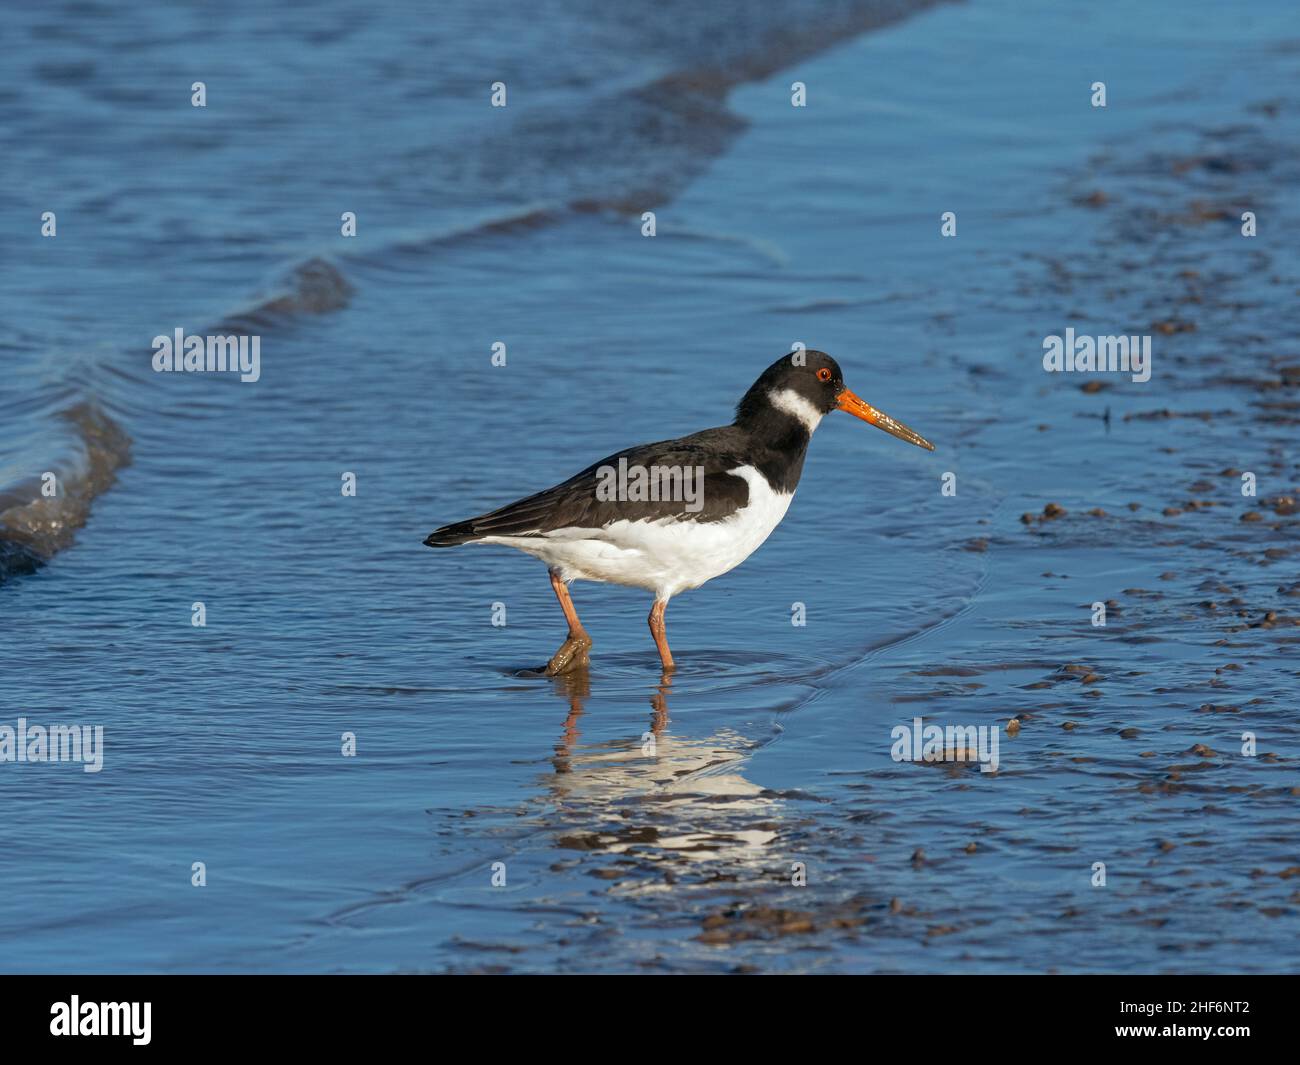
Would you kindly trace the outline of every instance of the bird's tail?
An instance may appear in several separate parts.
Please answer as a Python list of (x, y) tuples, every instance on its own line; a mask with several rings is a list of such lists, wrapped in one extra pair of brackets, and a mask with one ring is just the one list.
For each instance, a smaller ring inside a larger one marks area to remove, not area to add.
[(428, 535), (423, 542), (427, 547), (447, 547), (460, 545), (480, 538), (482, 534), (474, 532), (472, 520), (452, 524), (441, 527)]

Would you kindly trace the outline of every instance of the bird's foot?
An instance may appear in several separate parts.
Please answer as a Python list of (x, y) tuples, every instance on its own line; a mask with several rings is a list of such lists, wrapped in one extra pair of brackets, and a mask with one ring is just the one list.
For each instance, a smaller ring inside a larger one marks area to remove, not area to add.
[(593, 642), (586, 633), (581, 632), (571, 632), (568, 638), (547, 664), (543, 671), (546, 676), (553, 676), (588, 667), (590, 662), (588, 652)]

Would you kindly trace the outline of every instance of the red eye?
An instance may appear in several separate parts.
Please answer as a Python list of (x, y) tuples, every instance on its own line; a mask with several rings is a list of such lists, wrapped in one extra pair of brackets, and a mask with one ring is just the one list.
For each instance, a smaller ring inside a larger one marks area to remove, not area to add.
[(832, 377), (832, 373), (829, 368), (823, 367), (816, 372), (817, 379), (823, 382), (829, 381)]

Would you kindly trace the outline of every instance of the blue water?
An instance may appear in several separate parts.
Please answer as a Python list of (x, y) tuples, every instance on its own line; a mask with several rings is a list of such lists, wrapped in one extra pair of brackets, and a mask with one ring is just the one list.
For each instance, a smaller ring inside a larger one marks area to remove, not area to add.
[[(1295, 315), (1300, 26), (1282, 2), (1226, 17), (1212, 5), (1036, 11), (1003, 0), (931, 7), (810, 3), (768, 14), (657, 4), (632, 12), (571, 1), (534, 14), (322, 5), (290, 16), (261, 5), (128, 13), (86, 3), (13, 13), (0, 130), (7, 175), (0, 500), (23, 561), (0, 587), (1, 721), (102, 725), (105, 767), (0, 763), (0, 967), (12, 971), (1295, 971), (1298, 924), (1297, 529), (1300, 323)], [(538, 562), (498, 548), (424, 549), (427, 532), (555, 482), (619, 447), (719, 424), (759, 371), (798, 341), (836, 354), (852, 389), (937, 442), (933, 456), (839, 416), (822, 425), (786, 521), (745, 565), (671, 604), (667, 621), (679, 672), (661, 679), (640, 592), (578, 584), (573, 596), (595, 643), (590, 676), (552, 681), (527, 676), (563, 639), (563, 622)], [(1082, 333), (1155, 333), (1153, 379), (1085, 393), (1082, 377), (1043, 373), (1041, 338), (1070, 326)], [(150, 372), (151, 338), (230, 324), (261, 334), (261, 380)], [(913, 720), (1006, 726), (998, 773), (892, 762), (891, 728)], [(27, 510), (47, 469), (69, 496)], [(509, 107), (487, 106), (496, 79), (508, 83)], [(192, 81), (208, 83), (208, 107), (189, 107)], [(1112, 603), (1104, 629), (1088, 623), (1094, 601)], [(1259, 213), (1258, 237), (1238, 233), (1244, 209)], [(57, 211), (58, 238), (39, 237), (44, 210)], [(1258, 497), (1242, 497), (1238, 470), (1257, 474)], [(1094, 80), (1108, 83), (1108, 107), (1088, 106)], [(358, 237), (339, 236), (341, 212), (357, 212)], [(958, 237), (939, 237), (941, 212), (957, 213)], [(1053, 502), (1064, 517), (1025, 524)]]

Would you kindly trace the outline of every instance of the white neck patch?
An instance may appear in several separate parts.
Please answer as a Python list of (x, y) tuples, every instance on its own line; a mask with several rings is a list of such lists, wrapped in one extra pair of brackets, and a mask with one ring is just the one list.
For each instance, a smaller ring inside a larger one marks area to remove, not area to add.
[(823, 412), (819, 411), (807, 399), (790, 388), (779, 391), (770, 391), (768, 398), (775, 408), (793, 416), (802, 423), (811, 435), (815, 430), (824, 416)]

